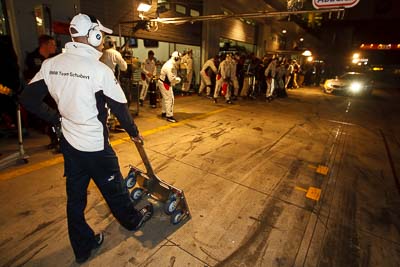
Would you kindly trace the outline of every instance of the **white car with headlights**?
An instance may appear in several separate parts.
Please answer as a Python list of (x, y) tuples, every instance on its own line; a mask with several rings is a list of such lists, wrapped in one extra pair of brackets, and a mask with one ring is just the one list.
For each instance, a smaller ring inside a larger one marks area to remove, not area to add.
[(338, 77), (337, 75), (335, 79), (330, 79), (326, 80), (323, 86), (325, 93), (342, 93), (352, 95), (370, 95), (372, 91), (373, 81), (369, 78), (367, 74), (354, 72), (348, 72)]

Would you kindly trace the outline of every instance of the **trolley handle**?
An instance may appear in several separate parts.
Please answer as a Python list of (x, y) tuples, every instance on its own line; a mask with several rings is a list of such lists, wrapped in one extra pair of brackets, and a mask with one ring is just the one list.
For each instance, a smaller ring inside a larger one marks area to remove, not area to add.
[(142, 145), (142, 146), (144, 145), (144, 141), (142, 136), (138, 135), (140, 136), (135, 137), (131, 137), (131, 139), (134, 143), (138, 143)]
[(148, 158), (147, 154), (144, 149), (144, 142), (142, 138), (140, 137), (138, 138), (132, 138), (132, 141), (134, 141), (135, 145), (146, 168), (147, 173), (151, 179), (155, 179), (155, 175), (151, 164)]

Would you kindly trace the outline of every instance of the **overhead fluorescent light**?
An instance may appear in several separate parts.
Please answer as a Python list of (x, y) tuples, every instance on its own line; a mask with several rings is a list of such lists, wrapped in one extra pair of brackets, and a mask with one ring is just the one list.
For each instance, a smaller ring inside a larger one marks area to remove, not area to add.
[(152, 5), (152, 2), (150, 1), (141, 1), (138, 6), (137, 10), (140, 12), (147, 12), (151, 9)]

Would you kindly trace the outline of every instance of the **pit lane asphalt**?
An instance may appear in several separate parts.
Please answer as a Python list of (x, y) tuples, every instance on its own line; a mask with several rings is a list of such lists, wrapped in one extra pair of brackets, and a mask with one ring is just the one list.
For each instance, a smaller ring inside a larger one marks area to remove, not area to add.
[[(400, 172), (399, 120), (398, 91), (375, 91), (373, 98), (354, 98), (326, 95), (316, 88), (289, 91), (289, 97), (271, 102), (241, 100), (230, 106), (223, 103), (213, 104), (210, 100), (196, 96), (176, 98), (175, 116), (180, 122), (173, 125), (161, 119), (159, 109), (143, 108), (135, 119), (145, 139), (145, 148), (157, 175), (167, 182), (184, 190), (192, 215), (191, 219), (177, 226), (170, 225), (169, 218), (159, 209), (141, 231), (134, 233), (125, 230), (114, 220), (96, 187), (91, 184), (88, 191), (87, 220), (96, 231), (105, 231), (105, 243), (85, 266), (358, 266), (400, 266), (400, 235), (399, 196), (394, 175)], [(11, 167), (0, 172), (0, 238), (0, 266), (76, 266), (68, 240), (65, 210), (66, 202), (62, 158), (42, 148), (47, 142), (46, 137), (33, 134), (25, 140), (26, 151), (31, 156), (28, 164)], [(119, 158), (122, 172), (125, 176), (129, 164), (145, 169), (134, 146), (124, 133), (113, 133), (111, 140)], [(1, 143), (11, 152), (9, 144)]]

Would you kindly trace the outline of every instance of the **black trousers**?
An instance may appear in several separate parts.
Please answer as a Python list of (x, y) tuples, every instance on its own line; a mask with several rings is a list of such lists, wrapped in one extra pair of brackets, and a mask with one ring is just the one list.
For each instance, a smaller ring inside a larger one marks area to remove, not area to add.
[(84, 213), (87, 203), (87, 189), (91, 178), (101, 192), (113, 215), (119, 222), (124, 227), (129, 230), (133, 230), (139, 222), (141, 215), (134, 207), (132, 202), (129, 196), (129, 192), (124, 182), (119, 166), (118, 159), (112, 147), (108, 144), (103, 151), (93, 152), (84, 152), (77, 150), (73, 147), (62, 137), (61, 144), (61, 148), (64, 158), (64, 164), (66, 180), (67, 204), (67, 214), (69, 238), (76, 258), (87, 256), (93, 247), (95, 241), (94, 236), (94, 232), (86, 222)]

